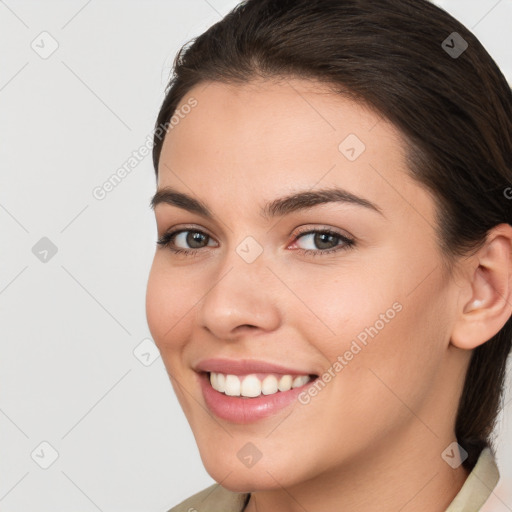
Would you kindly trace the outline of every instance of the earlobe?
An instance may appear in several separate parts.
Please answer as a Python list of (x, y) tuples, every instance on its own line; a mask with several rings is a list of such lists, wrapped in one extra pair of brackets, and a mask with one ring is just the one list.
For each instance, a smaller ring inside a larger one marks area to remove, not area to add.
[[(501, 224), (490, 231), (485, 244), (474, 257), (468, 260), (468, 265), (472, 265), (468, 273), (467, 286), (471, 288), (471, 296), (462, 303), (452, 331), (451, 342), (456, 347), (468, 350), (473, 349), (491, 339), (503, 326), (510, 317), (512, 309), (512, 227), (507, 224)], [(477, 264), (475, 269), (475, 260)]]

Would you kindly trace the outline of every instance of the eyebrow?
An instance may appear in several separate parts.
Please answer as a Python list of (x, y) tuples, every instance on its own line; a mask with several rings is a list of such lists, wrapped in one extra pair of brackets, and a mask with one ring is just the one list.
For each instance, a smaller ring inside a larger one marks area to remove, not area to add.
[[(336, 202), (337, 203), (346, 203), (360, 206), (376, 212), (383, 215), (381, 208), (367, 199), (355, 195), (341, 188), (328, 188), (314, 191), (309, 190), (297, 192), (290, 195), (272, 200), (265, 204), (260, 210), (260, 214), (266, 219), (287, 215), (287, 214), (313, 207), (317, 205)], [(157, 191), (151, 200), (150, 206), (153, 210), (157, 205), (162, 203), (177, 207), (213, 220), (214, 216), (206, 205), (201, 201), (170, 187), (163, 187)]]

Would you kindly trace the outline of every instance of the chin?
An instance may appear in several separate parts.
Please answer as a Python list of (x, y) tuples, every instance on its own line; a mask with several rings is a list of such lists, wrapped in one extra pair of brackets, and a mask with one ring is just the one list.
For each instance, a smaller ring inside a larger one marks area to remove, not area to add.
[(233, 462), (223, 459), (220, 454), (219, 458), (203, 460), (204, 467), (210, 476), (223, 487), (233, 492), (242, 492), (244, 493), (258, 491), (279, 489), (297, 484), (300, 480), (300, 476), (291, 474), (289, 468), (271, 467), (261, 459), (253, 467), (246, 467), (237, 459)]
[(258, 491), (280, 489), (287, 486), (282, 484), (277, 483), (282, 481), (279, 478), (273, 479), (268, 473), (262, 472), (251, 474), (249, 469), (244, 477), (234, 471), (228, 476), (226, 472), (222, 473), (216, 471), (212, 472), (208, 471), (210, 476), (223, 487), (233, 492), (248, 493)]

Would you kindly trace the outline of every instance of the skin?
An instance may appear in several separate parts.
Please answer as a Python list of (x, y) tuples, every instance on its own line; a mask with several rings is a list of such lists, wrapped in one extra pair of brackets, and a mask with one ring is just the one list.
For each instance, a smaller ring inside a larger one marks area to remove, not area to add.
[[(292, 78), (282, 81), (254, 81), (244, 85), (199, 84), (180, 103), (194, 97), (198, 103), (165, 137), (159, 168), (158, 189), (169, 186), (203, 201), (214, 214), (214, 221), (165, 203), (155, 207), (158, 236), (173, 228), (198, 229), (211, 237), (192, 247), (180, 236), (175, 245), (198, 252), (194, 257), (173, 254), (169, 248), (157, 247), (148, 282), (146, 307), (149, 329), (160, 351), (174, 389), (195, 437), (204, 466), (213, 479), (229, 490), (252, 493), (246, 512), (294, 511), (444, 511), (469, 475), (462, 465), (453, 470), (440, 456), (454, 438), (455, 413), (472, 349), (498, 332), (510, 315), (511, 229), (507, 224), (495, 227), (480, 252), (460, 260), (453, 274), (446, 271), (436, 239), (433, 198), (427, 190), (408, 175), (404, 155), (405, 144), (396, 128), (376, 113), (313, 82)], [(206, 407), (193, 366), (205, 357), (252, 358), (303, 368), (320, 375), (348, 350), (357, 335), (373, 324), (397, 301), (403, 307), (306, 406), (298, 402), (271, 417), (241, 426), (215, 417)], [(383, 214), (355, 204), (328, 203), (273, 219), (263, 219), (258, 210), (265, 202), (294, 192), (339, 186), (378, 205)], [(335, 237), (328, 245), (316, 245), (312, 234), (298, 238), (298, 229), (331, 229), (355, 240), (355, 246), (325, 255), (299, 254), (298, 249), (324, 250), (344, 243)], [(337, 147), (350, 134), (356, 134), (367, 148), (355, 161), (349, 161)], [(264, 252), (250, 265), (235, 250), (248, 235), (259, 243)], [(236, 454), (249, 441), (263, 454), (254, 467), (245, 467)]]

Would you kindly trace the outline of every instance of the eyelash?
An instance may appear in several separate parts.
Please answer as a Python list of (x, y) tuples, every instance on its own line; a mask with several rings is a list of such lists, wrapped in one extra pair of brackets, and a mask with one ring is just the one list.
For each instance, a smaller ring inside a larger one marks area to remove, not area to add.
[[(330, 254), (336, 252), (350, 249), (355, 245), (355, 241), (335, 231), (328, 229), (319, 229), (315, 230), (306, 230), (297, 234), (294, 242), (303, 236), (311, 234), (325, 234), (333, 236), (337, 238), (343, 242), (343, 244), (330, 249), (319, 250), (303, 249), (294, 249), (301, 254), (313, 256)], [(174, 248), (171, 244), (175, 236), (183, 232), (189, 231), (194, 233), (198, 233), (207, 237), (211, 238), (209, 235), (197, 229), (187, 228), (181, 229), (165, 233), (157, 240), (157, 244), (162, 247), (166, 247), (175, 254), (182, 254), (186, 256), (197, 256), (202, 248), (194, 249), (190, 249)]]

